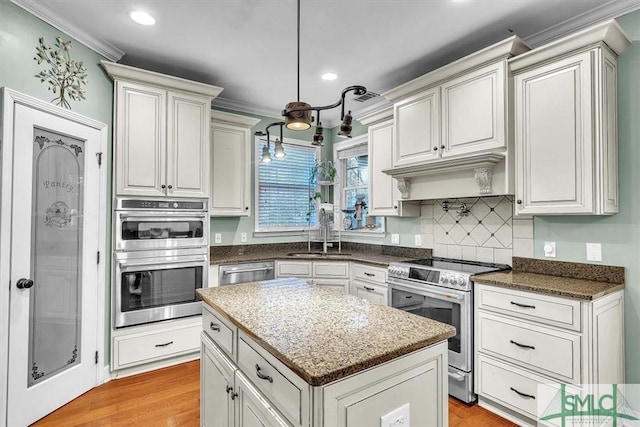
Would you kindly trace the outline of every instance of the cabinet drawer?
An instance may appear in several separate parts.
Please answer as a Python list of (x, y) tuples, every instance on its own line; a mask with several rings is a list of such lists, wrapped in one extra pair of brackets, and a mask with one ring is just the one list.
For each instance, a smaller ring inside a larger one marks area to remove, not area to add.
[(276, 265), (277, 265), (277, 277), (312, 277), (312, 262), (296, 261), (278, 261)]
[(580, 301), (564, 298), (550, 296), (491, 286), (476, 284), (476, 300), (479, 308), (498, 312), (512, 316), (545, 324), (580, 331), (581, 305)]
[(333, 289), (341, 292), (347, 294), (349, 293), (349, 287), (350, 283), (348, 279), (313, 279), (309, 282), (314, 285), (321, 286), (324, 288)]
[(238, 344), (238, 365), (240, 369), (249, 379), (282, 413), (286, 418), (294, 424), (299, 425), (302, 421), (302, 408), (303, 390), (291, 381), (265, 358), (255, 350), (241, 337)]
[(501, 317), (479, 312), (477, 321), (479, 325), (478, 330), (478, 350), (486, 353), (512, 362), (518, 365), (555, 378), (559, 380), (574, 383), (580, 382), (580, 347), (581, 339), (580, 335), (564, 332), (549, 328), (537, 326), (531, 323)]
[(356, 279), (372, 282), (386, 287), (386, 276), (387, 272), (386, 269), (360, 264), (353, 264), (353, 278)]
[(235, 359), (235, 354), (234, 343), (237, 330), (233, 325), (229, 325), (211, 311), (203, 304), (202, 329), (225, 353), (233, 359)]
[(386, 286), (382, 286), (366, 282), (362, 282), (358, 280), (353, 280), (353, 293), (356, 297), (363, 298), (373, 303), (384, 305), (388, 305), (388, 290)]
[[(537, 419), (537, 408), (539, 401), (552, 398), (557, 392), (559, 384), (555, 384), (552, 380), (539, 376), (527, 371), (482, 355), (478, 355), (478, 382), (476, 391), (479, 395), (490, 398), (533, 419)], [(567, 388), (573, 393), (578, 393), (579, 389)], [(542, 407), (547, 407), (544, 402)]]
[(349, 278), (349, 262), (313, 262), (313, 277), (320, 278)]
[(201, 326), (199, 324), (189, 326), (154, 332), (137, 334), (129, 336), (126, 335), (114, 338), (114, 367), (117, 369), (155, 361), (193, 352), (197, 352), (200, 348), (200, 338)]

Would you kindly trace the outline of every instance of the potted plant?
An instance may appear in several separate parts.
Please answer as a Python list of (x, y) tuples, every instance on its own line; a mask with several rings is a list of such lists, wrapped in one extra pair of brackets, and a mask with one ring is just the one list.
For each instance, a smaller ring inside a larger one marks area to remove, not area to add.
[(310, 181), (312, 182), (316, 181), (318, 185), (328, 185), (333, 184), (337, 174), (337, 171), (332, 161), (330, 160), (325, 160), (318, 162), (312, 167), (310, 177)]

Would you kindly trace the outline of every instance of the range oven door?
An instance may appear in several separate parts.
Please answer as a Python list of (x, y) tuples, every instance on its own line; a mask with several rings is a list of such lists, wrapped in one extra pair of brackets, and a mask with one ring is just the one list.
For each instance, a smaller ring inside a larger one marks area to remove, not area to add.
[(115, 251), (133, 251), (163, 249), (204, 247), (208, 246), (209, 224), (209, 218), (206, 212), (121, 211), (115, 211)]
[(393, 282), (389, 278), (389, 302), (391, 306), (417, 315), (452, 325), (456, 328), (456, 335), (448, 340), (449, 365), (463, 371), (470, 372), (472, 368), (472, 299), (471, 292), (457, 291), (430, 285), (417, 285)]
[(206, 253), (189, 250), (164, 251), (115, 253), (114, 284), (114, 324), (116, 328), (153, 322), (201, 314), (201, 303), (195, 291), (208, 283), (208, 257)]

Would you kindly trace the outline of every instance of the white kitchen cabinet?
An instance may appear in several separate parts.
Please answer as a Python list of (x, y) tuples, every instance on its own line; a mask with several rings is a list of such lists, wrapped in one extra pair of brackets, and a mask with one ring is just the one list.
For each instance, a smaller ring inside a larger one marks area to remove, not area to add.
[[(413, 352), (405, 356), (322, 386), (312, 386), (286, 366), (257, 342), (242, 331), (233, 336), (239, 351), (231, 356), (221, 350), (217, 341), (211, 339), (211, 332), (205, 328), (202, 334), (201, 379), (201, 426), (206, 427), (285, 426), (312, 427), (331, 427), (339, 425), (346, 427), (355, 427), (379, 425), (381, 416), (409, 403), (411, 420), (419, 425), (446, 426), (448, 417), (446, 387), (447, 346), (445, 341)], [(211, 313), (218, 318), (225, 317), (206, 306), (203, 314)]]
[(439, 158), (438, 149), (440, 145), (440, 86), (426, 89), (394, 104), (395, 134), (392, 145), (392, 161), (394, 167), (398, 167), (423, 163)]
[(209, 134), (211, 102), (220, 92), (221, 88), (109, 62), (101, 61), (102, 65), (115, 82), (114, 121), (114, 191), (116, 196), (185, 197), (209, 197)]
[[(616, 54), (621, 53), (628, 41), (614, 20), (537, 49), (509, 61), (514, 74), (515, 93), (516, 131), (516, 214), (534, 215), (547, 214), (582, 214), (605, 215), (618, 213), (617, 107)], [(603, 28), (608, 30), (603, 38)]]
[(623, 291), (618, 291), (593, 300), (580, 300), (488, 285), (476, 281), (474, 289), (475, 318), (476, 376), (475, 389), (481, 405), (502, 414), (523, 425), (535, 425), (537, 399), (540, 385), (567, 384), (573, 391), (596, 392), (589, 384), (624, 384), (624, 328)]
[(388, 286), (386, 282), (387, 274), (386, 269), (365, 264), (352, 263), (352, 288), (351, 293), (356, 296), (367, 300), (373, 303), (384, 305), (388, 305)]
[(202, 329), (202, 321), (200, 316), (117, 329), (112, 332), (111, 361), (111, 371), (119, 371), (117, 376), (124, 376), (151, 370), (190, 360), (197, 359), (200, 346), (200, 333)]
[(276, 278), (292, 277), (305, 278), (311, 278), (313, 275), (313, 261), (295, 261), (277, 260), (276, 263)]
[(442, 141), (440, 154), (442, 158), (446, 158), (496, 149), (503, 149), (507, 148), (506, 125), (508, 112), (506, 99), (507, 89), (507, 62), (503, 60), (447, 81), (441, 85), (442, 97)]
[(258, 123), (259, 119), (213, 110), (212, 114), (211, 129), (211, 181), (210, 216), (249, 216), (251, 211), (251, 199), (252, 147), (251, 128)]
[[(369, 214), (376, 216), (391, 216), (414, 217), (420, 216), (420, 202), (401, 202), (401, 194), (398, 189), (397, 182), (392, 176), (385, 174), (384, 170), (392, 168), (393, 164), (394, 136), (394, 122), (391, 118), (368, 127), (369, 185)], [(361, 122), (367, 125), (367, 120), (363, 118)]]
[(202, 343), (200, 369), (201, 381), (200, 394), (201, 426), (206, 427), (235, 426), (235, 420), (234, 399), (230, 399), (235, 387), (235, 367), (213, 343), (206, 334), (202, 333), (201, 339)]

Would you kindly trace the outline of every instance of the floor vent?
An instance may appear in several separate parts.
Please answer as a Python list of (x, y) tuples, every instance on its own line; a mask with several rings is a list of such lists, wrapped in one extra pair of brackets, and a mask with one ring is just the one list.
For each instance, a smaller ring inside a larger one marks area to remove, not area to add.
[(354, 101), (360, 102), (364, 102), (372, 98), (374, 98), (380, 96), (379, 94), (369, 91), (366, 92), (366, 93), (355, 98), (354, 97)]

